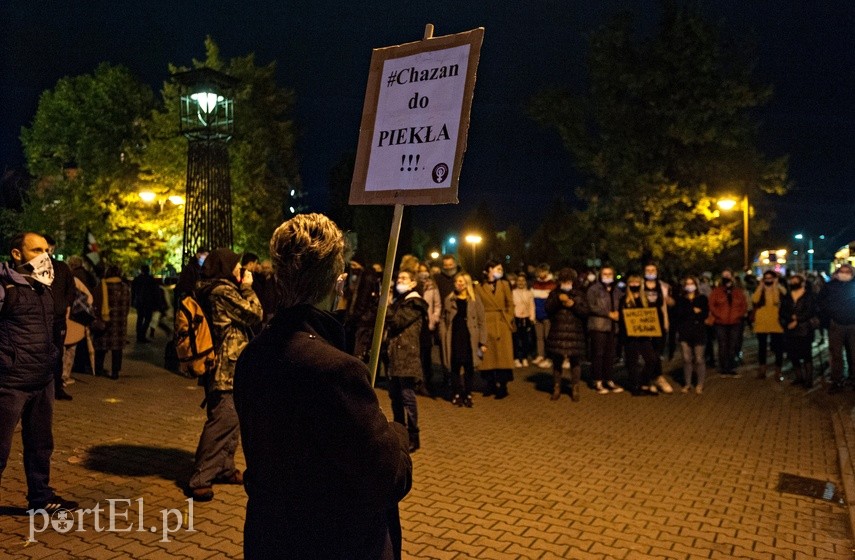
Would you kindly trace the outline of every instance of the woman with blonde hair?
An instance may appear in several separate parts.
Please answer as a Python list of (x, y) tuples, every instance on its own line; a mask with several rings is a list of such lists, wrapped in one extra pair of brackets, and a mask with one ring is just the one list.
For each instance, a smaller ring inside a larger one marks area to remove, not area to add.
[(487, 350), (484, 311), (481, 301), (477, 299), (470, 274), (458, 273), (454, 278), (454, 291), (447, 296), (444, 302), (440, 325), (440, 333), (442, 344), (444, 366), (451, 374), (452, 402), (455, 406), (473, 407), (471, 394), (475, 367), (479, 366), (483, 352)]
[[(654, 341), (656, 337), (644, 336), (633, 336), (628, 333), (625, 314), (627, 309), (644, 308), (652, 307), (642, 292), (642, 277), (637, 274), (633, 274), (628, 277), (626, 294), (621, 298), (619, 308), (621, 333), (624, 343), (625, 361), (629, 376), (630, 391), (634, 396), (651, 395), (659, 394), (656, 385), (651, 382), (653, 375), (656, 371), (657, 364), (661, 359), (655, 350)], [(643, 370), (639, 367), (638, 360), (640, 356), (644, 362)]]

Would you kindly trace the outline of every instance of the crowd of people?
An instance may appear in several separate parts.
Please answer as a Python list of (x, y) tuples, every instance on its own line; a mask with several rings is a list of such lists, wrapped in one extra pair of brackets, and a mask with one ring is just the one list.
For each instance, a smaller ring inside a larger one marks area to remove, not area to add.
[[(462, 269), (453, 255), (443, 256), (440, 268), (408, 256), (401, 259), (393, 302), (421, 296), (426, 305), (420, 321), (422, 332), (417, 357), (412, 346), (404, 392), (406, 402), (415, 402), (414, 394), (445, 395), (453, 405), (471, 407), (475, 371), (480, 373), (483, 396), (506, 397), (514, 369), (533, 366), (551, 371), (553, 379), (551, 399), (557, 401), (566, 389), (573, 401), (580, 400), (584, 363), (591, 388), (598, 394), (628, 392), (640, 396), (675, 392), (663, 369), (663, 358), (673, 358), (679, 347), (683, 370), (681, 393), (703, 393), (709, 367), (724, 377), (739, 377), (738, 367), (745, 371), (742, 346), (748, 328), (756, 335), (759, 349), (755, 373), (758, 378), (767, 378), (770, 350), (774, 357), (773, 378), (784, 381), (784, 356), (788, 357), (793, 384), (812, 387), (817, 378), (812, 345), (828, 334), (832, 393), (842, 389), (844, 353), (850, 356), (855, 346), (851, 324), (855, 324), (855, 283), (851, 283), (852, 267), (844, 263), (828, 281), (818, 274), (780, 273), (769, 269), (758, 279), (749, 272), (738, 274), (727, 268), (714, 278), (712, 274), (686, 275), (672, 284), (662, 279), (655, 262), (639, 266), (641, 273), (619, 274), (611, 265), (580, 273), (566, 266), (553, 273), (548, 263), (505, 274), (503, 264), (489, 260), (475, 280)], [(353, 353), (366, 361), (380, 290), (379, 265), (367, 268), (355, 261), (350, 266), (347, 287), (339, 309)], [(440, 386), (430, 359), (433, 345), (438, 346), (443, 378)], [(624, 387), (615, 380), (615, 366), (623, 363), (628, 377)], [(389, 368), (389, 375), (399, 379), (404, 368), (398, 363)], [(394, 302), (389, 317), (394, 318), (397, 308)]]
[[(0, 264), (0, 471), (5, 468), (16, 423), (22, 420), (29, 508), (53, 511), (78, 507), (76, 502), (58, 497), (49, 484), (53, 402), (69, 399), (70, 371), (77, 347), (88, 351), (92, 373), (119, 378), (130, 307), (136, 308), (136, 342), (144, 345), (162, 328), (170, 334), (169, 316), (184, 295), (192, 295), (204, 310), (213, 335), (215, 360), (200, 383), (204, 388), (206, 416), (187, 487), (187, 495), (200, 502), (214, 499), (214, 484), (243, 484), (248, 495), (245, 549), (247, 557), (265, 558), (274, 550), (351, 552), (355, 546), (401, 557), (397, 503), (410, 489), (411, 454), (421, 447), (417, 396), (444, 397), (454, 407), (473, 408), (475, 392), (501, 400), (509, 396), (515, 370), (535, 367), (551, 373), (550, 400), (580, 401), (585, 382), (597, 394), (655, 395), (676, 392), (663, 366), (679, 352), (683, 364), (679, 392), (703, 394), (710, 368), (726, 379), (746, 373), (813, 388), (817, 379), (814, 351), (818, 339), (828, 339), (831, 392), (839, 392), (852, 377), (855, 346), (855, 285), (852, 265), (841, 264), (830, 277), (764, 270), (760, 278), (728, 269), (666, 281), (652, 261), (626, 273), (608, 265), (580, 272), (565, 266), (554, 272), (547, 263), (507, 272), (502, 261), (488, 260), (477, 274), (464, 271), (452, 254), (430, 263), (405, 254), (394, 272), (379, 359), (391, 401), (393, 422), (386, 422), (370, 382), (368, 368), (377, 313), (380, 307), (383, 267), (347, 257), (344, 234), (324, 215), (299, 215), (279, 226), (270, 242), (272, 263), (225, 248), (199, 249), (172, 286), (154, 278), (146, 265), (130, 283), (116, 266), (107, 266), (99, 280), (78, 256), (61, 263), (52, 257), (53, 239), (29, 231), (12, 239), (11, 262)], [(741, 348), (748, 329), (758, 338), (757, 364), (746, 364)], [(246, 474), (235, 467), (234, 456), (240, 440), (247, 460)], [(279, 531), (282, 517), (302, 531)], [(112, 353), (109, 373), (105, 368), (106, 353)], [(337, 538), (327, 539), (330, 523)], [(627, 374), (618, 380), (619, 365)]]

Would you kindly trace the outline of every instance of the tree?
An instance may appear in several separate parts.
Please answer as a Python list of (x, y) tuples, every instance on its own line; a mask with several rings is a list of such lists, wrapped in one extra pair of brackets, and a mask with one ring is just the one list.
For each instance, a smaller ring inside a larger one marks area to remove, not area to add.
[[(235, 95), (235, 135), (229, 146), (233, 209), (234, 239), (236, 249), (264, 255), (268, 253), (268, 243), (274, 229), (287, 217), (301, 211), (302, 184), (299, 176), (296, 155), (296, 131), (291, 115), (295, 101), (294, 91), (277, 87), (275, 80), (276, 63), (258, 66), (253, 54), (233, 58), (226, 62), (222, 61), (216, 42), (208, 36), (205, 42), (205, 61), (193, 60), (193, 68), (207, 67), (227, 73), (239, 80)], [(179, 89), (172, 81), (166, 81), (161, 91), (162, 106), (151, 114), (147, 129), (148, 148), (141, 154), (142, 179), (155, 191), (172, 192), (179, 184), (182, 193), (185, 185), (187, 142), (178, 133)], [(170, 75), (188, 69), (169, 65)]]
[[(710, 265), (711, 257), (740, 242), (735, 232), (740, 222), (720, 220), (713, 204), (716, 197), (726, 194), (748, 194), (753, 201), (763, 194), (783, 194), (786, 190), (787, 158), (767, 159), (756, 147), (757, 124), (752, 113), (769, 99), (772, 89), (752, 83), (752, 65), (742, 55), (742, 44), (728, 51), (719, 29), (708, 23), (693, 9), (677, 7), (673, 2), (664, 2), (664, 15), (653, 37), (637, 38), (632, 15), (621, 14), (591, 36), (589, 61), (589, 89), (583, 97), (561, 89), (541, 93), (530, 104), (530, 113), (538, 121), (557, 130), (576, 165), (588, 180), (576, 192), (586, 209), (571, 216), (590, 227), (588, 238), (623, 269), (649, 258), (661, 260), (673, 272)], [(755, 235), (764, 233), (754, 226)]]
[(98, 66), (93, 73), (60, 79), (54, 89), (43, 92), (31, 126), (23, 129), (21, 137), (29, 171), (35, 178), (27, 197), (20, 220), (24, 227), (51, 234), (58, 239), (58, 251), (67, 254), (81, 251), (85, 231), (91, 228), (112, 254), (112, 260), (123, 265), (136, 264), (140, 255), (165, 254), (165, 243), (161, 234), (168, 223), (168, 214), (149, 216), (151, 209), (142, 205), (138, 196), (135, 157), (144, 148), (142, 120), (152, 107), (153, 97), (151, 90), (135, 78), (126, 68), (105, 63)]

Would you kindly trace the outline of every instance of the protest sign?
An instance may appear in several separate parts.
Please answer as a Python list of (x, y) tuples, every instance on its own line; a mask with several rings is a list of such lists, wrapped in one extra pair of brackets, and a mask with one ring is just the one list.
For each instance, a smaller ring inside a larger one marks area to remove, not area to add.
[(484, 28), (466, 32), (373, 50), (349, 204), (400, 204), (411, 205), (457, 203), (457, 190), (463, 156), (466, 148), (470, 111)]
[(632, 337), (661, 337), (662, 333), (657, 308), (633, 308), (623, 310), (624, 322), (626, 329), (627, 336)]

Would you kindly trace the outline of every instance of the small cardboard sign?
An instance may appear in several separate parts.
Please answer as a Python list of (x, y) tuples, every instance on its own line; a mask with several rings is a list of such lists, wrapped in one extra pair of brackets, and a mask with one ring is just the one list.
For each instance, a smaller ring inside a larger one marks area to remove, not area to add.
[(466, 148), (470, 113), (476, 73), (484, 31), (479, 28), (467, 32), (374, 50), (372, 55), (354, 172), (349, 200), (349, 204), (401, 204), (414, 205), (458, 203), (457, 190), (463, 156)]
[(623, 310), (624, 322), (626, 329), (627, 336), (632, 337), (662, 337), (662, 332), (659, 320), (657, 308), (633, 308)]

